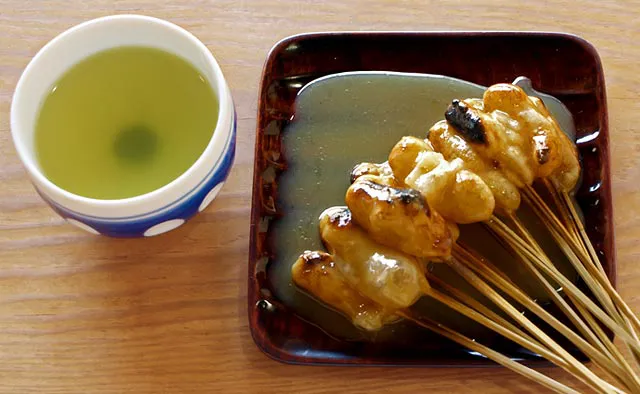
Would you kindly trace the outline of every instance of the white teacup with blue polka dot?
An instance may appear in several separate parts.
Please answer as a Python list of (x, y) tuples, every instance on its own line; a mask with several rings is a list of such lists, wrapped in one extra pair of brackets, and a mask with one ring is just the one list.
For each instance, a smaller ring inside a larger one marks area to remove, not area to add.
[[(27, 66), (17, 85), (11, 108), (11, 130), (16, 149), (28, 172), (37, 191), (50, 206), (71, 224), (91, 233), (119, 237), (132, 237), (155, 236), (177, 228), (192, 216), (206, 208), (219, 193), (230, 170), (235, 155), (236, 125), (235, 111), (229, 89), (218, 64), (209, 50), (194, 36), (182, 28), (163, 20), (139, 15), (117, 15), (91, 20), (67, 30), (43, 47)], [(97, 52), (119, 46), (147, 46), (164, 50), (184, 58), (206, 76), (217, 96), (219, 104), (219, 116), (215, 130), (204, 152), (188, 170), (172, 182), (152, 192), (139, 196), (118, 200), (97, 200), (76, 195), (58, 187), (44, 176), (38, 165), (33, 145), (33, 138), (36, 119), (39, 107), (48, 90), (62, 74), (79, 61)]]

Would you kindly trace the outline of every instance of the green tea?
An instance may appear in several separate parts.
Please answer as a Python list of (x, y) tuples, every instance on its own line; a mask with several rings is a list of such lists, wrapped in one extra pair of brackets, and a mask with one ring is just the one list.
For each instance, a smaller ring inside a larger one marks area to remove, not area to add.
[(155, 190), (169, 183), (187, 170), (204, 151), (214, 131), (218, 116), (217, 99), (206, 78), (192, 65), (178, 56), (156, 49), (144, 47), (121, 47), (100, 52), (76, 64), (56, 82), (42, 104), (35, 128), (35, 148), (39, 164), (45, 176), (61, 188), (78, 195), (99, 199), (118, 199), (136, 196)]

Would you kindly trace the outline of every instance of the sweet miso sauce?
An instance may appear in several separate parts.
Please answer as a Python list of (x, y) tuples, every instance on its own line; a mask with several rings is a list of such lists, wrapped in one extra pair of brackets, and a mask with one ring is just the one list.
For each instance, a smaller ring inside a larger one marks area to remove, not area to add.
[[(364, 337), (378, 341), (394, 341), (434, 335), (405, 322), (393, 324), (374, 334), (364, 332), (353, 327), (347, 319), (317, 302), (296, 288), (291, 279), (290, 268), (298, 256), (305, 250), (324, 250), (318, 234), (318, 217), (325, 208), (336, 205), (343, 205), (351, 169), (360, 162), (384, 162), (390, 150), (402, 136), (409, 135), (424, 138), (432, 125), (444, 117), (444, 112), (450, 102), (455, 98), (481, 97), (485, 89), (477, 85), (447, 77), (411, 74), (361, 72), (340, 74), (317, 80), (306, 86), (297, 96), (295, 117), (283, 133), (283, 140), (288, 168), (279, 179), (279, 208), (285, 215), (272, 224), (271, 234), (277, 256), (270, 262), (268, 274), (274, 287), (276, 297), (293, 309), (298, 315), (319, 326), (329, 334), (343, 339), (359, 339)], [(461, 240), (473, 247), (514, 278), (535, 298), (541, 302), (548, 302), (547, 296), (542, 288), (533, 284), (527, 269), (517, 261), (479, 224), (461, 226)], [(431, 299), (424, 297), (414, 307), (415, 312), (429, 316), (475, 338), (493, 338), (494, 334)], [(524, 206), (518, 213), (534, 234), (541, 234), (542, 244), (562, 271), (574, 277), (568, 263), (532, 214)], [(429, 269), (437, 275), (457, 287), (483, 298), (444, 264), (431, 263)], [(547, 105), (553, 113), (558, 105)], [(566, 121), (567, 116), (560, 116), (560, 122)]]

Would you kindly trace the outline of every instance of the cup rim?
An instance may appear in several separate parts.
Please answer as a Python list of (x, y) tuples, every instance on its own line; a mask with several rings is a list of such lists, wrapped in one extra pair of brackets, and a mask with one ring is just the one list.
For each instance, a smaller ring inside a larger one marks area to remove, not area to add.
[[(37, 186), (42, 184), (47, 192), (61, 200), (72, 201), (74, 205), (92, 207), (100, 211), (109, 210), (130, 206), (144, 206), (160, 198), (167, 192), (194, 175), (205, 163), (208, 157), (215, 153), (214, 148), (217, 142), (226, 146), (225, 141), (232, 132), (230, 128), (223, 128), (234, 115), (231, 95), (219, 65), (210, 50), (194, 35), (185, 29), (173, 23), (162, 19), (144, 15), (132, 14), (119, 14), (101, 17), (89, 20), (71, 27), (56, 36), (44, 45), (29, 62), (18, 80), (11, 103), (10, 118), (11, 135), (19, 157)], [(218, 100), (218, 118), (211, 137), (202, 153), (190, 167), (170, 182), (154, 190), (140, 195), (119, 199), (99, 199), (78, 195), (60, 187), (47, 178), (39, 168), (34, 157), (31, 153), (33, 148), (29, 148), (21, 136), (17, 113), (22, 101), (24, 101), (22, 88), (33, 72), (41, 57), (62, 41), (93, 25), (119, 21), (132, 21), (156, 24), (184, 37), (200, 51), (213, 71), (215, 81), (209, 81), (209, 84), (217, 87), (216, 95)], [(136, 210), (135, 216), (149, 212), (156, 209)], [(214, 156), (224, 156), (224, 149)], [(162, 206), (170, 205), (175, 200), (171, 200)], [(133, 215), (122, 215), (129, 218)], [(83, 215), (87, 212), (77, 212)]]

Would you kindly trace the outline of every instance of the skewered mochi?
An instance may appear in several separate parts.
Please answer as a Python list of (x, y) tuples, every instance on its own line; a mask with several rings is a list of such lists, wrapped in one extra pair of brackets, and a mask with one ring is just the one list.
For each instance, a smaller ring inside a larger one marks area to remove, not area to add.
[(428, 292), (430, 287), (425, 276), (424, 265), (414, 257), (377, 243), (367, 236), (366, 232), (359, 227), (352, 221), (351, 213), (347, 207), (332, 207), (325, 210), (320, 217), (320, 236), (328, 252), (333, 256), (335, 265), (345, 278), (348, 283), (359, 293), (390, 311), (408, 308), (424, 294)]
[[(484, 175), (494, 194), (498, 207), (510, 213), (517, 208), (515, 190), (531, 184), (538, 178), (549, 178), (560, 191), (570, 191), (575, 187), (580, 175), (580, 168), (576, 148), (549, 113), (540, 99), (528, 96), (520, 87), (509, 84), (496, 84), (487, 89), (482, 99), (454, 100), (445, 113), (446, 122), (439, 122), (430, 130), (428, 138), (435, 150), (443, 154), (447, 160), (462, 159), (468, 168)], [(498, 170), (503, 176), (497, 176), (487, 169)]]
[(295, 284), (327, 305), (350, 318), (354, 325), (369, 331), (375, 331), (387, 324), (398, 320), (398, 316), (388, 311), (368, 298), (363, 296), (351, 287), (345, 278), (337, 268), (331, 255), (321, 251), (305, 251), (292, 266), (292, 277)]
[(451, 253), (451, 249), (458, 236), (459, 232), (455, 224), (447, 221), (437, 212), (429, 207), (425, 199), (418, 191), (408, 188), (393, 187), (395, 183), (392, 176), (363, 175), (354, 179), (354, 183), (347, 190), (345, 201), (355, 222), (364, 229), (373, 240), (381, 244), (394, 248), (411, 255), (424, 258), (437, 259), (448, 258)]
[(465, 168), (464, 162), (458, 158), (448, 161), (442, 154), (435, 152), (430, 142), (414, 137), (403, 137), (394, 147), (389, 156), (389, 164), (397, 180), (418, 191), (423, 195), (430, 207), (446, 219), (457, 223), (464, 224), (488, 220), (493, 213), (495, 206), (495, 200), (491, 190), (481, 177)]
[(434, 149), (440, 153), (448, 160), (462, 160), (464, 168), (477, 174), (489, 187), (494, 197), (496, 207), (500, 212), (509, 213), (513, 212), (518, 209), (521, 201), (521, 196), (519, 190), (491, 161), (484, 159), (477, 154), (472, 147), (450, 124), (443, 120), (437, 123), (430, 129), (428, 138)]
[(364, 175), (373, 175), (380, 176), (385, 178), (387, 183), (392, 183), (395, 181), (393, 172), (390, 167), (388, 162), (384, 162), (379, 164), (375, 163), (364, 162), (355, 166), (352, 170), (350, 174), (350, 182), (354, 183), (356, 179)]

